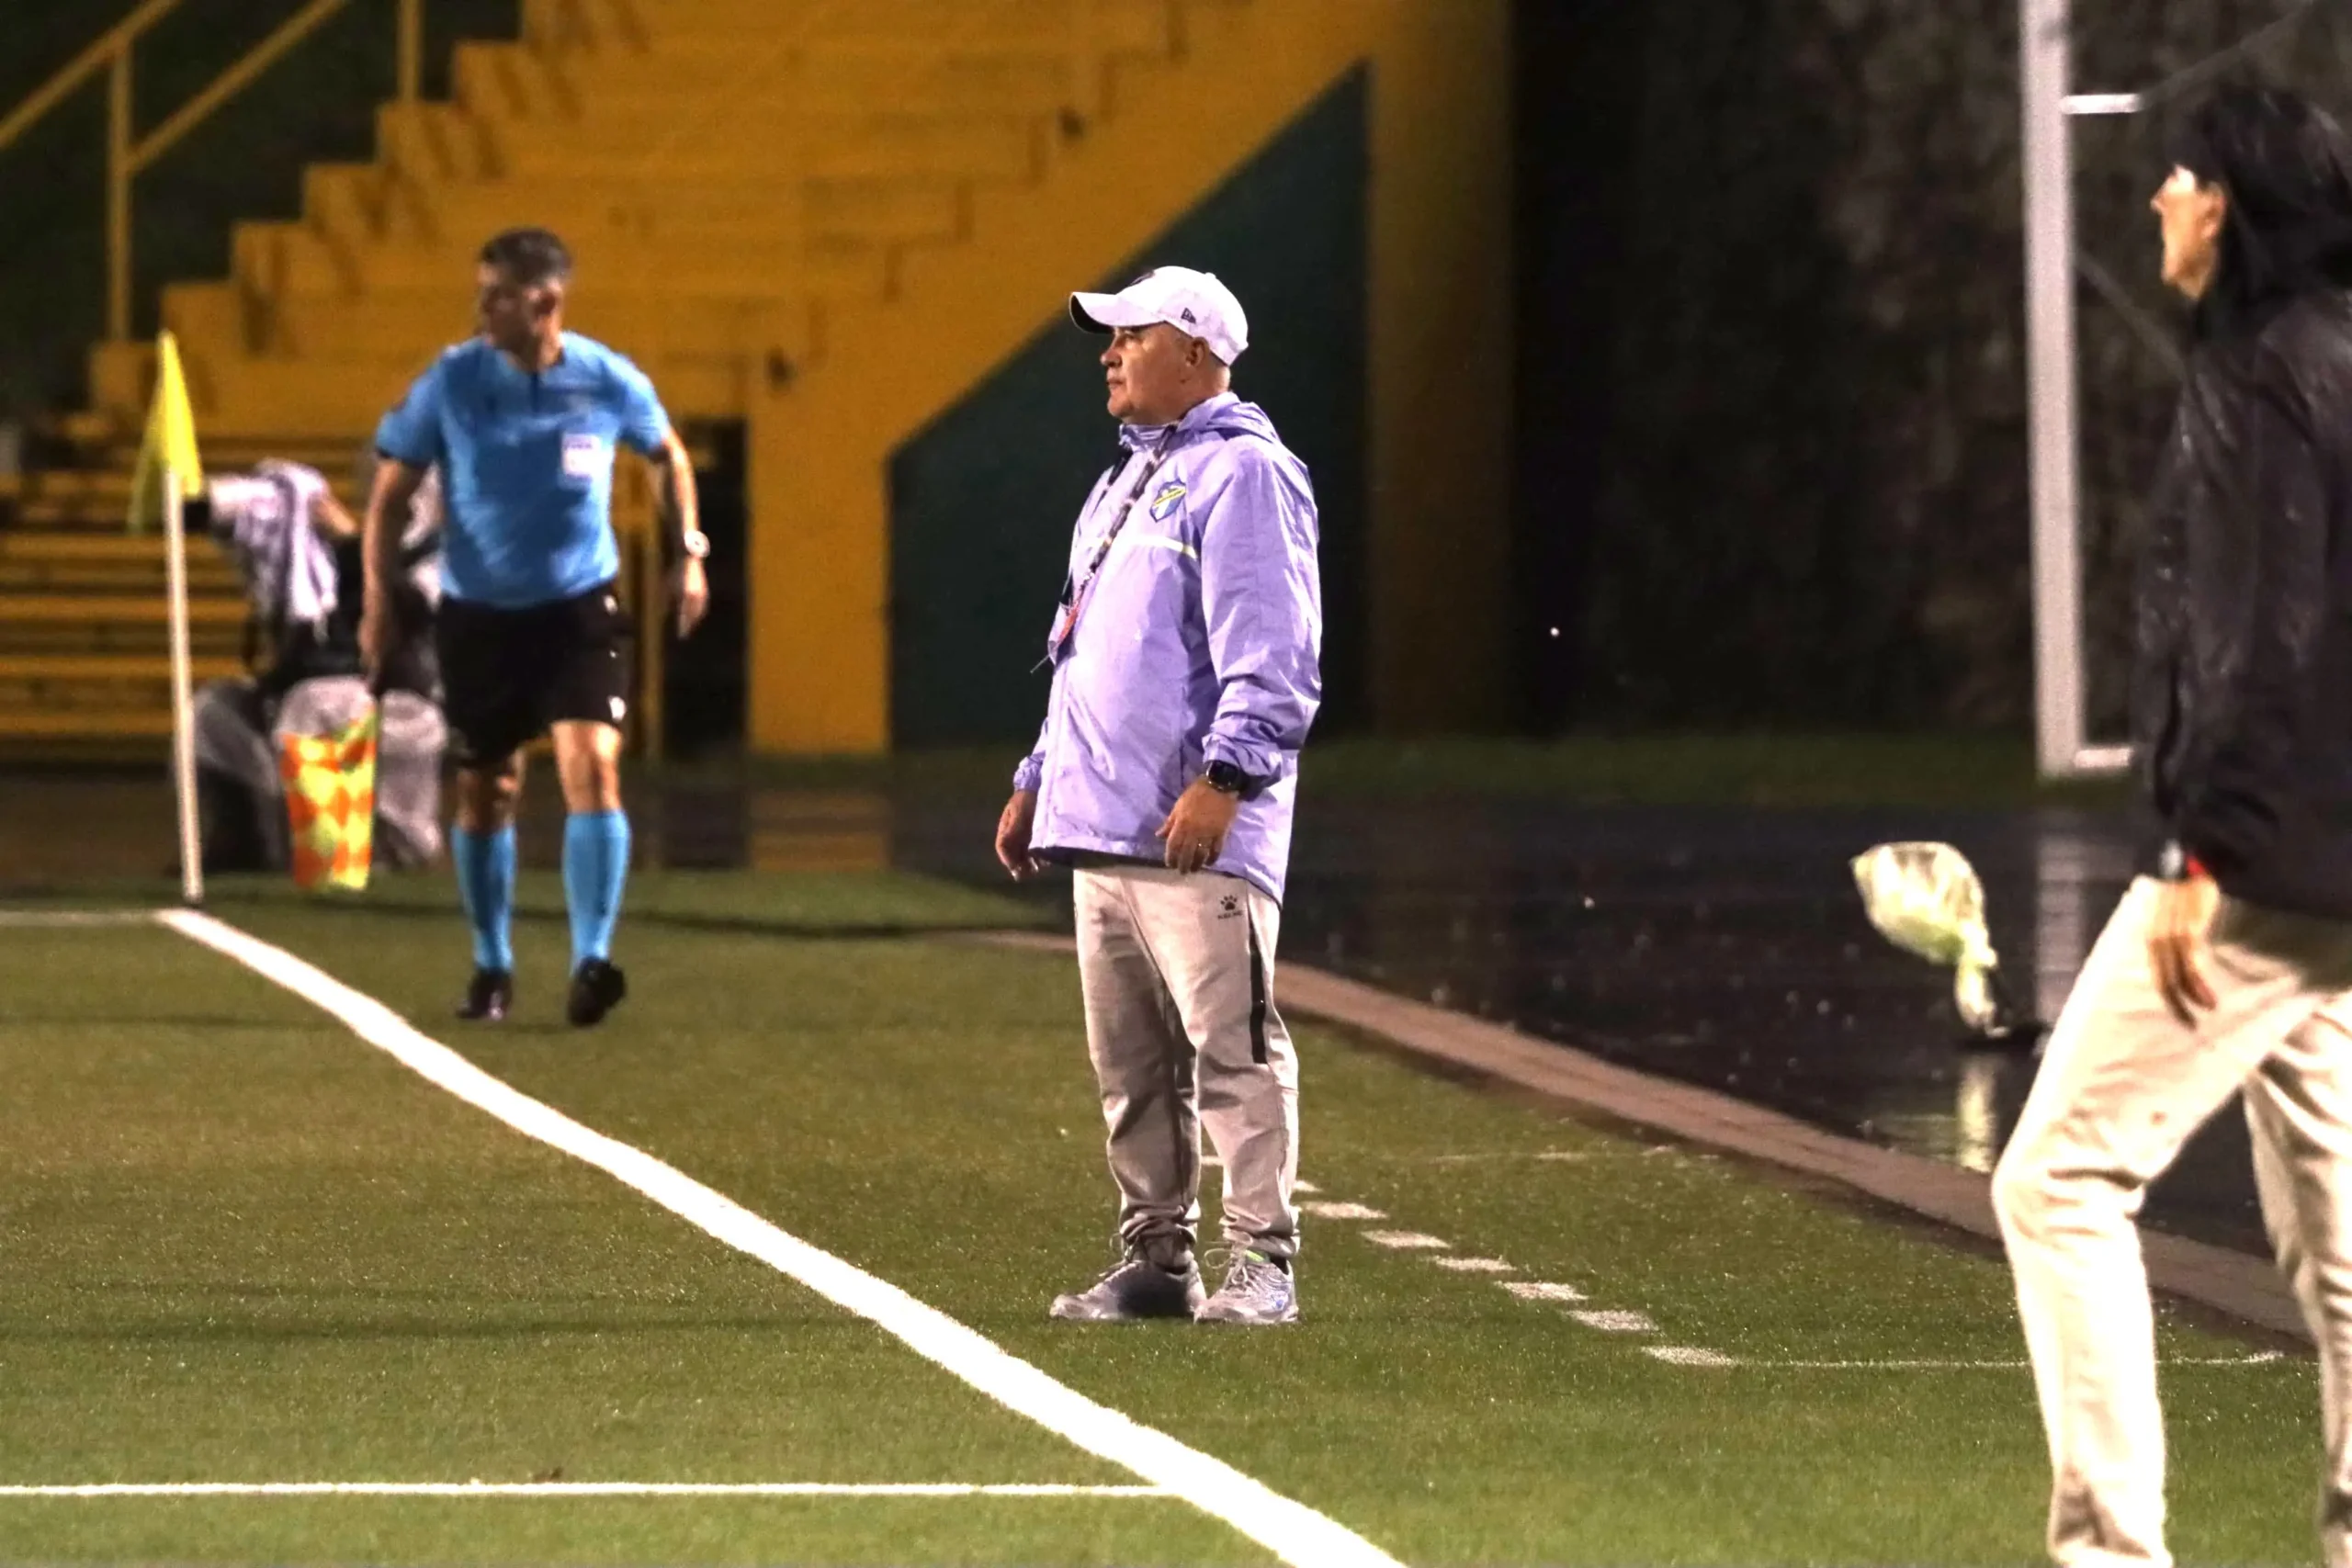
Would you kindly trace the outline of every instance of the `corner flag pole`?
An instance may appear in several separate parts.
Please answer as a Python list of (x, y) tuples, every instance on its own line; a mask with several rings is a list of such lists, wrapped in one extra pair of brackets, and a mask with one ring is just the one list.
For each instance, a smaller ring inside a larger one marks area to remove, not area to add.
[(163, 510), (166, 558), (173, 717), (173, 750), (183, 897), (189, 907), (202, 904), (203, 891), (192, 718), (192, 683), (183, 479), (169, 463), (164, 467)]
[(204, 481), (186, 378), (172, 333), (159, 333), (156, 348), (156, 382), (145, 434), (133, 477), (129, 528), (135, 535), (158, 517), (164, 530), (173, 738), (173, 756), (184, 898), (190, 906), (201, 904), (203, 893), (192, 720), (192, 683), (185, 509), (187, 498), (199, 493)]

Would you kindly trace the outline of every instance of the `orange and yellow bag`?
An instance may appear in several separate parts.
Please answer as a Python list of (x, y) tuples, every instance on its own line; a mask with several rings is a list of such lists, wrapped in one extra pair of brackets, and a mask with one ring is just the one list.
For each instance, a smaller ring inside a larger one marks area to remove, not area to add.
[(293, 878), (303, 889), (329, 886), (355, 890), (366, 888), (371, 866), (379, 709), (371, 707), (365, 716), (326, 736), (283, 736), (279, 761), (288, 811)]

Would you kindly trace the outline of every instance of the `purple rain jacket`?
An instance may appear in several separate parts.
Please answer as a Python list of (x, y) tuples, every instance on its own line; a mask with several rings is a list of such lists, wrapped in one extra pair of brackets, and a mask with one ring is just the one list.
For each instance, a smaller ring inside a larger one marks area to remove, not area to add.
[(1286, 874), (1299, 753), (1319, 703), (1321, 618), (1316, 503), (1306, 466), (1283, 446), (1264, 411), (1227, 392), (1201, 403), (1174, 426), (1123, 428), (1128, 460), (1098, 481), (1075, 528), (1065, 601), (1080, 584), (1131, 492), (1138, 497), (1080, 601), (1076, 626), (1065, 640), (1047, 639), (1055, 673), (1037, 748), (1015, 771), (1015, 788), (1038, 792), (1032, 851), (1048, 861), (1087, 852), (1162, 863), (1165, 846), (1156, 832), (1182, 792), (1214, 761), (1228, 761), (1251, 779), (1223, 853), (1206, 869), (1244, 878), (1280, 900)]

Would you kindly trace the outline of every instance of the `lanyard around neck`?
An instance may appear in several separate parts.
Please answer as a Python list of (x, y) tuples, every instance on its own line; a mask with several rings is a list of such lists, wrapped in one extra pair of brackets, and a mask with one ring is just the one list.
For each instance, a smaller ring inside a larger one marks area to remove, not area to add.
[(1117, 539), (1167, 455), (1164, 448), (1155, 451), (1144, 465), (1092, 553), (1084, 570), (1070, 579), (1063, 604), (1063, 614), (1049, 642), (1046, 661), (1050, 662), (1072, 636), (1090, 592)]

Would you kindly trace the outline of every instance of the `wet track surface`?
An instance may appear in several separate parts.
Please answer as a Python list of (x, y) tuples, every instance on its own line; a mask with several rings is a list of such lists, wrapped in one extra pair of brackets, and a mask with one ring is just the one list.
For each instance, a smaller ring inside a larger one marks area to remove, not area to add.
[[(2031, 1056), (1964, 1050), (1946, 975), (1886, 945), (1864, 919), (1846, 862), (1875, 842), (1935, 838), (1958, 845), (1980, 869), (2009, 989), (2025, 1008), (2050, 1018), (2130, 874), (2129, 830), (2118, 819), (2063, 812), (1980, 814), (1577, 807), (1537, 800), (1312, 801), (1302, 810), (1281, 940), (1283, 955), (1517, 1027), (1637, 1068), (1721, 1089), (1830, 1128), (1982, 1169), (1990, 1168), (2030, 1084)], [(808, 868), (894, 865), (1008, 889), (988, 841), (1001, 795), (790, 791), (673, 784), (637, 790), (640, 856), (665, 864)], [(0, 879), (160, 870), (170, 851), (168, 795), (148, 779), (0, 778)], [(2264, 1249), (2243, 1123), (2233, 1109), (2214, 1119), (2151, 1196), (2148, 1216), (2162, 1228), (2251, 1251)], [(526, 818), (525, 859), (552, 864), (560, 835), (560, 806), (541, 796)], [(1023, 894), (1068, 908), (1066, 877)], [(142, 827), (94, 843), (94, 820)]]

